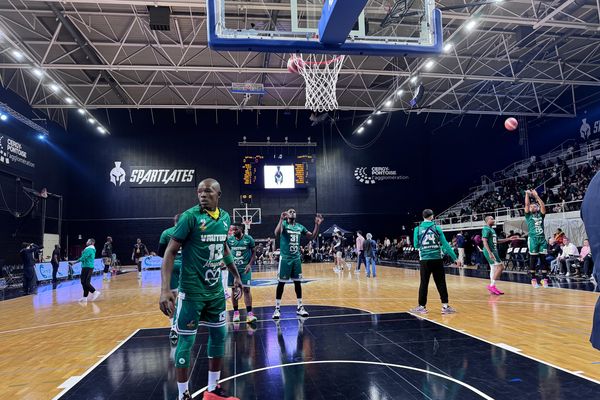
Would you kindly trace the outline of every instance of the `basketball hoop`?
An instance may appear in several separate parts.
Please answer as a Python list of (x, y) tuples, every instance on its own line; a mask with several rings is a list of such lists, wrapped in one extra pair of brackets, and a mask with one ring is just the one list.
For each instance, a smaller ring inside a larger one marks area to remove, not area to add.
[[(306, 55), (292, 54), (288, 61), (288, 70), (292, 73), (298, 73), (304, 78), (306, 86), (306, 95), (305, 108), (318, 112), (332, 111), (338, 108), (338, 104), (336, 94), (337, 81), (345, 56), (342, 55), (338, 56), (325, 54), (321, 55), (310, 54)], [(306, 61), (303, 57), (307, 57)]]

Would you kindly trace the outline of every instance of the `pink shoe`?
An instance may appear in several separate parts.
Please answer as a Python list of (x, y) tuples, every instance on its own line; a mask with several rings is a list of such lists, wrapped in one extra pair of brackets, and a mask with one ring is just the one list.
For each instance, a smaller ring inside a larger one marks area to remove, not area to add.
[(500, 295), (504, 295), (505, 293), (500, 290), (496, 287), (494, 285), (494, 288), (496, 292), (496, 294)]
[(490, 293), (494, 295), (499, 295), (498, 291), (495, 286), (491, 285), (488, 285), (487, 288)]

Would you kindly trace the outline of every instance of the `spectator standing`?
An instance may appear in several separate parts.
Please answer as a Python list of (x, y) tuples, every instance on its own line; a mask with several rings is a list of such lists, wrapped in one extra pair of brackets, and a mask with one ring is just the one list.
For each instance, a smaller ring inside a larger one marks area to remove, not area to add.
[(458, 250), (458, 259), (462, 265), (464, 263), (465, 255), (465, 239), (463, 235), (462, 231), (457, 234), (456, 239), (456, 246)]
[(145, 256), (148, 256), (149, 254), (148, 250), (145, 244), (143, 244), (140, 238), (138, 238), (135, 245), (134, 245), (132, 254), (131, 259), (137, 264), (138, 272), (138, 279), (141, 279), (142, 274), (141, 271), (141, 258)]
[(367, 232), (366, 239), (363, 244), (363, 253), (365, 257), (365, 263), (366, 277), (368, 278), (372, 275), (374, 279), (376, 276), (376, 264), (377, 248), (377, 244), (372, 238), (372, 234), (368, 233)]
[(104, 266), (103, 276), (103, 280), (109, 280), (109, 269), (112, 264), (113, 260), (113, 241), (111, 236), (108, 236), (105, 243), (103, 247), (102, 254)]
[(23, 291), (25, 295), (32, 294), (35, 283), (35, 274), (34, 270), (35, 260), (34, 258), (36, 253), (42, 248), (33, 243), (23, 243), (22, 248), (20, 252), (21, 259), (23, 264)]
[(52, 283), (57, 283), (57, 273), (59, 268), (59, 264), (61, 256), (60, 252), (60, 248), (59, 244), (56, 244), (54, 249), (52, 253), (51, 261), (52, 269)]
[(355, 271), (355, 273), (359, 274), (360, 273), (360, 269), (361, 263), (365, 263), (365, 267), (366, 266), (365, 257), (363, 249), (363, 245), (365, 241), (361, 231), (359, 231), (361, 230), (357, 231), (356, 245), (357, 263), (357, 267)]

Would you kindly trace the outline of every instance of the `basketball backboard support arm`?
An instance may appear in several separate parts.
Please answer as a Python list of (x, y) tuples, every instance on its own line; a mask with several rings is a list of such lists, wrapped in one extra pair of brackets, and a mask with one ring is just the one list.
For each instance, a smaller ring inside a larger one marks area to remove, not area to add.
[(337, 0), (325, 0), (323, 8), (322, 15), (319, 22), (319, 37), (320, 42), (329, 45), (338, 45), (344, 43), (348, 37), (355, 23), (358, 19), (364, 8), (367, 4), (368, 0), (355, 0), (351, 1)]
[[(245, 51), (291, 53), (367, 55), (392, 56), (422, 56), (441, 53), (443, 46), (442, 16), (440, 10), (434, 8), (435, 4), (433, 0), (422, 0), (423, 19), (421, 25), (419, 37), (395, 37), (391, 36), (381, 37), (351, 35), (341, 44), (334, 44), (324, 43), (319, 36), (318, 25), (314, 31), (302, 30), (295, 31), (248, 29), (241, 29), (235, 26), (228, 26), (226, 18), (226, 8), (227, 0), (207, 0), (208, 38), (209, 45), (213, 50), (236, 51)], [(326, 6), (331, 1), (325, 0)], [(359, 19), (359, 25), (364, 22)], [(359, 3), (365, 2), (358, 0)]]

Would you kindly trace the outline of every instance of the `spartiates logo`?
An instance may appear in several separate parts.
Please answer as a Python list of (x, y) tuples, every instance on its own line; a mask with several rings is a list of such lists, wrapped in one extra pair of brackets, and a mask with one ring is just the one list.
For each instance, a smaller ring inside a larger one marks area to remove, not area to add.
[(114, 162), (115, 166), (110, 172), (110, 182), (114, 184), (116, 186), (120, 186), (124, 183), (126, 178), (126, 174), (124, 170), (121, 166), (121, 162), (120, 161), (116, 161)]
[(0, 136), (0, 164), (10, 164), (10, 160), (4, 146), (4, 136)]
[(357, 167), (354, 171), (354, 176), (356, 180), (364, 184), (369, 185), (375, 184), (379, 182), (386, 181), (395, 181), (406, 180), (410, 179), (408, 176), (400, 175), (394, 170), (388, 167)]

